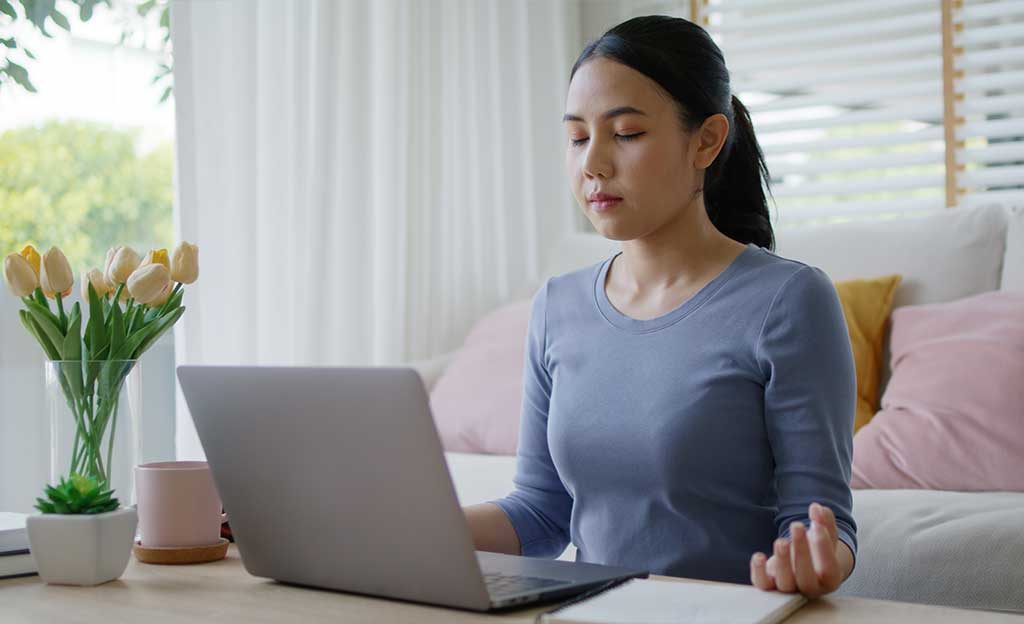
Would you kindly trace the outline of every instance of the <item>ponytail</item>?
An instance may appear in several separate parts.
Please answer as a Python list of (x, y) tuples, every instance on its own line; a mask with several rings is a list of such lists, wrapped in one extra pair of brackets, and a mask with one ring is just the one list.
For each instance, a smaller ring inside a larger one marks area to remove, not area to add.
[(741, 243), (752, 243), (768, 249), (774, 249), (774, 238), (766, 197), (769, 186), (769, 175), (746, 108), (731, 92), (730, 79), (721, 50), (706, 31), (698, 25), (681, 18), (655, 15), (633, 18), (611, 28), (598, 39), (586, 46), (573, 66), (569, 80), (584, 62), (593, 57), (610, 58), (645, 75), (664, 89), (677, 103), (683, 128), (698, 128), (708, 116), (721, 113), (730, 121), (729, 136), (720, 154), (706, 171), (704, 184), (705, 206), (712, 224), (725, 235)]
[(727, 144), (705, 173), (705, 204), (711, 221), (719, 231), (733, 239), (745, 243), (751, 242), (766, 249), (774, 249), (774, 237), (768, 207), (766, 191), (770, 192), (770, 180), (763, 154), (754, 133), (748, 110), (734, 94), (731, 101), (733, 112)]

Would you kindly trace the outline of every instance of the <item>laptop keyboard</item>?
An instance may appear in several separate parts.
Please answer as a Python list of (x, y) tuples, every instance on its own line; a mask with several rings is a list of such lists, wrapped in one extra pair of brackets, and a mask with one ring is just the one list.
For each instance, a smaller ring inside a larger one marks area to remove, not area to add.
[(566, 585), (567, 581), (554, 579), (528, 576), (508, 575), (497, 573), (484, 573), (484, 579), (490, 595), (508, 595), (541, 589), (559, 585)]

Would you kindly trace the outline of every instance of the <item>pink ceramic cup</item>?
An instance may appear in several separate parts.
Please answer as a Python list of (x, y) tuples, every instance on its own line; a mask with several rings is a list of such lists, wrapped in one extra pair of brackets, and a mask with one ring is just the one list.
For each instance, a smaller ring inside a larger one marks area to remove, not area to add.
[(226, 518), (207, 463), (198, 461), (174, 461), (143, 464), (136, 467), (137, 512), (142, 545), (146, 547), (188, 547), (212, 545), (219, 542), (221, 524)]

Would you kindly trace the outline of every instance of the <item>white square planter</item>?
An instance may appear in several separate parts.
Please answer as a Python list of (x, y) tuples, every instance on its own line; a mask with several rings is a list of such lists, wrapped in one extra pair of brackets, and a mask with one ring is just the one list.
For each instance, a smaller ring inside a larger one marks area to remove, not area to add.
[(27, 528), (31, 552), (37, 566), (39, 575), (46, 583), (89, 586), (97, 585), (120, 577), (126, 567), (131, 554), (137, 523), (137, 514), (135, 508), (121, 508), (114, 511), (92, 515), (35, 514), (27, 517)]

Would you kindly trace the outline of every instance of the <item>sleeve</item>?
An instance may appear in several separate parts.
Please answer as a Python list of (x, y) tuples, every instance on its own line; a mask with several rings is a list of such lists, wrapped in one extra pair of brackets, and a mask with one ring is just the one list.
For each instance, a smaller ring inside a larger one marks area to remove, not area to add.
[(850, 487), (854, 418), (856, 402), (856, 375), (847, 327), (837, 293), (829, 278), (819, 269), (805, 266), (792, 275), (778, 291), (769, 307), (758, 343), (758, 363), (765, 375), (765, 425), (775, 462), (774, 477), (778, 497), (777, 534), (788, 538), (790, 522), (799, 521), (809, 526), (808, 507), (813, 501), (828, 507), (835, 513), (839, 539), (847, 544), (856, 558), (856, 525), (852, 515), (852, 493)]
[(569, 544), (569, 525), (573, 502), (571, 495), (567, 492), (552, 461), (548, 445), (547, 422), (552, 383), (546, 364), (546, 311), (548, 282), (534, 296), (527, 333), (521, 418), (518, 442), (516, 473), (514, 479), (514, 491), (504, 498), (490, 501), (504, 511), (509, 518), (518, 536), (523, 556), (554, 558), (559, 556)]

